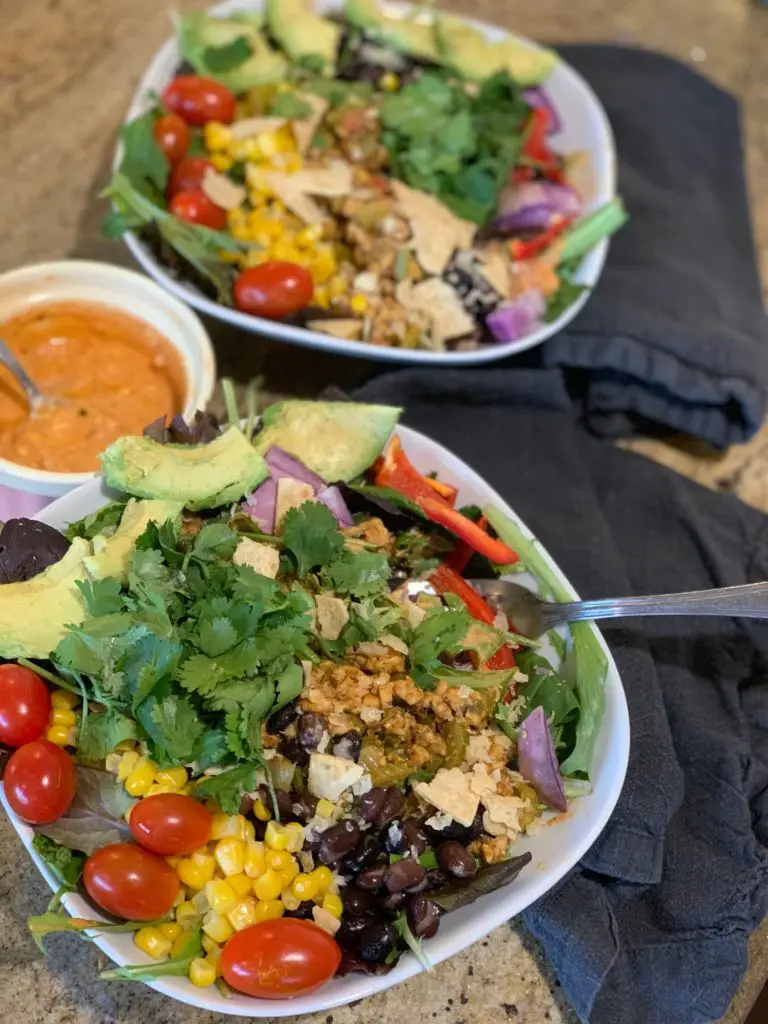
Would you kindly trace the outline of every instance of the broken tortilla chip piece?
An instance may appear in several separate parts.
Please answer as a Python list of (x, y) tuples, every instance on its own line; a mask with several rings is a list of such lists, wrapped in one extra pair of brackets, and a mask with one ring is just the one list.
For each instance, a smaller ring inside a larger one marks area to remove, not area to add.
[(509, 296), (510, 286), (510, 265), (508, 257), (496, 247), (476, 252), (480, 262), (480, 271), (489, 284), (501, 295), (505, 298)]
[(239, 140), (247, 139), (260, 134), (273, 132), (278, 130), (286, 124), (286, 119), (281, 117), (263, 116), (242, 119), (231, 125), (230, 130), (232, 138)]
[(326, 168), (308, 169), (290, 174), (274, 171), (263, 173), (262, 180), (285, 206), (308, 225), (322, 222), (326, 215), (311, 196), (334, 197), (348, 195), (352, 187), (352, 171), (351, 166), (339, 163)]
[(212, 167), (207, 167), (201, 182), (201, 189), (212, 202), (225, 210), (230, 210), (239, 208), (246, 198), (246, 190), (242, 185), (238, 185)]
[(361, 320), (350, 318), (329, 319), (311, 320), (307, 322), (308, 329), (333, 336), (343, 340), (360, 340), (363, 325)]
[(428, 274), (441, 274), (454, 251), (469, 248), (477, 226), (461, 219), (433, 196), (411, 188), (395, 179), (391, 183), (401, 214), (408, 220), (412, 235), (412, 244), (419, 263)]
[(470, 333), (475, 329), (475, 322), (465, 309), (453, 288), (440, 278), (434, 277), (415, 285), (409, 280), (401, 282), (396, 288), (396, 299), (407, 309), (419, 311), (424, 313), (431, 319), (433, 339), (437, 347), (443, 348), (446, 341), (461, 337)]

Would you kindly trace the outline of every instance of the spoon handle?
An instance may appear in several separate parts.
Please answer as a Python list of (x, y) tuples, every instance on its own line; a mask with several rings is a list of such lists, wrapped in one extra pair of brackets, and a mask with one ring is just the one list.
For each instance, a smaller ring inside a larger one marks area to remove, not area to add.
[(0, 363), (5, 364), (11, 371), (20, 383), (31, 403), (38, 401), (43, 397), (38, 389), (6, 343), (0, 338)]
[(543, 614), (546, 627), (573, 621), (656, 615), (689, 615), (738, 617), (768, 619), (768, 582), (756, 583), (701, 591), (577, 602), (543, 605)]

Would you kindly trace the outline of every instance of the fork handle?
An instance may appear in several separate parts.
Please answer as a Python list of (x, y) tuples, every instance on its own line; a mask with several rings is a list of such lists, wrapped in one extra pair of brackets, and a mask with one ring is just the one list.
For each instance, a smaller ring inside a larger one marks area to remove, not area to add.
[(768, 619), (768, 582), (756, 583), (708, 590), (637, 597), (629, 597), (543, 605), (542, 613), (546, 629), (567, 622), (641, 616), (676, 615), (718, 616)]

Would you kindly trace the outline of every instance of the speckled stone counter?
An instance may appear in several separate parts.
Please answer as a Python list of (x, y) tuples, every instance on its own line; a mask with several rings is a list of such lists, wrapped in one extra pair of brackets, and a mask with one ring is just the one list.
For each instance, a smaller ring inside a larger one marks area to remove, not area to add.
[[(166, 7), (204, 7), (204, 2), (159, 3), (155, 0), (0, 0), (0, 271), (28, 262), (74, 255), (131, 265), (125, 249), (98, 237), (105, 206), (94, 198), (107, 179), (116, 130), (149, 57), (171, 31)], [(720, 0), (705, 5), (690, 0), (622, 0), (621, 4), (598, 0), (540, 0), (525, 4), (520, 0), (441, 3), (514, 28), (520, 33), (548, 41), (612, 41), (661, 49), (689, 63), (742, 97), (757, 249), (768, 293), (768, 151), (768, 10), (742, 0)], [(228, 1019), (195, 1011), (136, 985), (99, 983), (96, 978), (102, 956), (93, 948), (69, 936), (50, 939), (50, 956), (43, 960), (26, 934), (25, 917), (42, 909), (49, 893), (2, 815), (0, 819), (0, 995), (17, 1024), (145, 1024), (211, 1024)], [(527, 932), (514, 922), (437, 969), (359, 1005), (310, 1018), (321, 1024), (394, 1024), (406, 1018), (428, 1024), (563, 1024), (577, 1020), (561, 996), (554, 974)], [(241, 338), (210, 324), (222, 372), (242, 381), (262, 373), (268, 390), (313, 395), (331, 381), (347, 387), (364, 377), (368, 364), (289, 349), (262, 338)], [(698, 445), (635, 441), (630, 446), (710, 486), (733, 490), (746, 501), (768, 511), (768, 430), (767, 426), (751, 443), (719, 456)], [(725, 1020), (730, 1024), (742, 1023), (768, 976), (768, 925), (753, 936), (750, 968)]]

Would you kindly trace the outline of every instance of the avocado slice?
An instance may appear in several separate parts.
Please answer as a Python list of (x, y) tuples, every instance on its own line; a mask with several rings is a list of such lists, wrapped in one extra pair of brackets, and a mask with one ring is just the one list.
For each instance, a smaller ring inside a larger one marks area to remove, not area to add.
[(125, 581), (128, 575), (131, 557), (137, 540), (152, 520), (160, 526), (169, 519), (178, 519), (183, 509), (183, 502), (163, 499), (137, 501), (132, 499), (127, 503), (116, 532), (110, 537), (96, 536), (93, 541), (94, 554), (85, 557), (84, 564), (90, 576), (95, 579), (110, 577)]
[(401, 410), (395, 407), (346, 402), (319, 402), (292, 400), (275, 404), (266, 410), (263, 416), (263, 428), (254, 441), (259, 452), (266, 452), (271, 446), (278, 446), (293, 455), (328, 482), (352, 480), (370, 466), (382, 451), (391, 432), (398, 420)]
[(91, 544), (82, 538), (75, 538), (65, 555), (58, 561), (33, 578), (25, 581), (0, 585), (0, 657), (8, 659), (24, 658), (47, 658), (67, 633), (67, 625), (81, 623), (86, 618), (86, 606), (76, 582), (85, 578), (84, 558), (91, 552)]
[(306, 0), (267, 0), (266, 11), (267, 25), (272, 36), (293, 60), (314, 56), (322, 58), (324, 62), (324, 72), (329, 75), (335, 70), (342, 27), (310, 11)]
[(476, 81), (481, 81), (500, 71), (506, 70), (519, 85), (526, 87), (539, 84), (547, 78), (559, 59), (554, 51), (542, 48), (532, 48), (511, 37), (497, 43), (491, 43), (477, 30), (468, 25), (460, 19), (448, 16), (440, 16), (435, 22), (435, 35), (441, 61), (451, 67), (463, 78)]
[[(178, 37), (181, 54), (195, 69), (199, 74), (211, 77), (238, 93), (258, 85), (284, 80), (288, 65), (284, 55), (272, 49), (261, 32), (258, 18), (241, 15), (227, 19), (215, 17), (199, 10), (182, 14), (178, 30)], [(251, 47), (251, 54), (242, 62), (226, 69), (218, 69), (210, 63), (211, 53), (229, 47), (242, 37)]]
[(398, 18), (389, 16), (382, 11), (375, 0), (345, 0), (345, 15), (348, 22), (354, 26), (406, 53), (418, 58), (438, 62), (439, 55), (435, 33), (435, 24), (419, 22), (407, 17)]
[(207, 509), (237, 501), (252, 490), (269, 475), (266, 463), (238, 428), (232, 427), (209, 443), (197, 446), (160, 444), (146, 437), (130, 436), (119, 438), (101, 454), (102, 472), (109, 486), (138, 497), (168, 499), (190, 509)]

